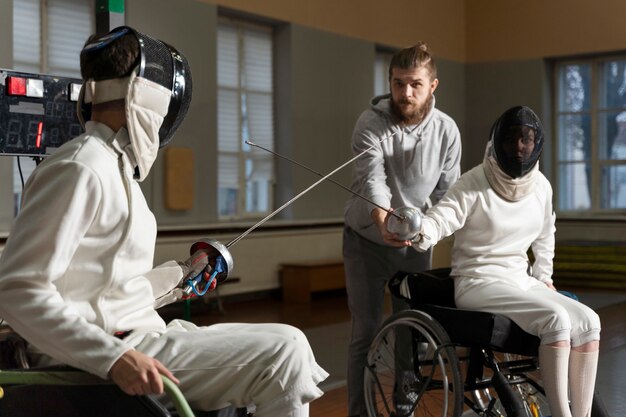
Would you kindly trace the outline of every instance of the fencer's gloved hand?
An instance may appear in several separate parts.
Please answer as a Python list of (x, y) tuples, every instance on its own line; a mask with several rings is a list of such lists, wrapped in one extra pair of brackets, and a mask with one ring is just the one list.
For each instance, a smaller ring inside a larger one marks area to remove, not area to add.
[[(180, 283), (180, 286), (185, 286), (188, 280), (196, 277), (202, 273), (203, 275), (203, 280), (208, 280), (213, 269), (213, 268), (210, 262), (210, 256), (208, 251), (204, 249), (200, 249), (195, 252), (186, 260), (182, 262), (178, 262), (183, 272), (183, 277)], [(215, 287), (216, 281), (215, 280), (210, 284), (214, 287), (208, 289), (211, 290)]]
[(430, 237), (424, 233), (423, 224), (418, 233), (412, 241), (412, 247), (418, 252), (424, 252), (428, 250), (433, 244)]
[[(199, 275), (202, 275), (196, 284), (196, 287), (206, 285), (213, 271), (215, 263), (214, 256), (212, 257), (206, 249), (199, 249), (185, 261), (176, 261), (182, 271), (183, 275), (176, 286), (155, 300), (154, 308), (159, 308), (177, 301), (184, 300), (196, 296), (194, 292), (187, 291), (188, 283)], [(204, 293), (214, 290), (217, 285), (217, 280), (213, 279), (208, 288), (203, 287)]]

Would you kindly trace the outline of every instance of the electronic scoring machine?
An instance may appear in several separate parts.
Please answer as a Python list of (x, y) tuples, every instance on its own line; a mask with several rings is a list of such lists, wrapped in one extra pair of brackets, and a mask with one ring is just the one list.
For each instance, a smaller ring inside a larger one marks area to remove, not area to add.
[(50, 155), (62, 144), (79, 135), (84, 131), (77, 117), (77, 101), (82, 83), (80, 79), (0, 69), (0, 155), (19, 156), (28, 156), (40, 158)]

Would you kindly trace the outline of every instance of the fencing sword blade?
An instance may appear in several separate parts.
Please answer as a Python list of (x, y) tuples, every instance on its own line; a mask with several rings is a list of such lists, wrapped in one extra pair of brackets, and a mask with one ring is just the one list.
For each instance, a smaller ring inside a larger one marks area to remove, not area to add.
[(254, 230), (263, 224), (301, 197), (331, 176), (374, 148), (376, 146), (386, 140), (387, 140), (396, 135), (397, 131), (378, 140), (367, 148), (336, 168), (302, 191), (265, 217), (238, 236), (233, 239), (225, 245), (227, 249), (234, 245)]
[[(391, 209), (384, 207), (376, 203), (370, 199), (336, 181), (330, 178), (326, 178), (326, 180), (334, 184), (356, 196), (385, 211), (391, 215), (401, 220), (404, 218), (397, 214)], [(249, 145), (263, 150), (303, 168), (310, 172), (322, 177), (324, 176), (320, 172), (316, 171), (309, 167), (292, 159), (260, 145), (254, 143), (250, 141), (246, 140), (245, 143)]]

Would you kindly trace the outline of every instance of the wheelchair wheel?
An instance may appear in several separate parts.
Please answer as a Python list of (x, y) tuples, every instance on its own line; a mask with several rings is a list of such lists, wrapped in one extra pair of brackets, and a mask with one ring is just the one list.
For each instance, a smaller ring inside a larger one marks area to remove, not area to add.
[[(511, 368), (506, 371), (506, 379), (515, 395), (521, 399), (523, 408), (523, 414), (519, 417), (544, 417), (551, 416), (548, 402), (540, 382), (539, 371), (535, 369), (525, 370), (517, 374)], [(504, 404), (493, 388), (473, 391), (471, 394), (474, 404), (479, 408), (478, 415), (481, 417), (502, 417), (507, 415)], [(505, 353), (503, 354), (497, 354), (500, 364), (511, 364), (522, 362), (527, 358), (520, 355)]]
[[(549, 406), (545, 394), (538, 390), (531, 384), (525, 382), (512, 385), (513, 391), (522, 398), (522, 402), (524, 407), (524, 413), (521, 417), (545, 417), (550, 416)], [(504, 406), (497, 395), (495, 395), (489, 390), (483, 391), (474, 391), (472, 394), (473, 400), (476, 405), (480, 404), (482, 409), (477, 415), (481, 417), (502, 417), (507, 415)]]
[(365, 397), (369, 417), (420, 417), (425, 416), (460, 417), (463, 409), (463, 386), (455, 349), (450, 343), (447, 333), (436, 321), (424, 312), (413, 310), (407, 310), (394, 315), (386, 320), (370, 347), (364, 381)]
[[(542, 390), (538, 389), (534, 383), (524, 382), (512, 384), (514, 391), (520, 395), (523, 401), (524, 407), (524, 412), (523, 417), (548, 417), (552, 416), (547, 399)], [(473, 399), (476, 404), (482, 401), (483, 407), (483, 411), (478, 414), (472, 414), (472, 416), (477, 415), (481, 417), (505, 417), (506, 413), (502, 404), (499, 398), (493, 396), (488, 392), (473, 391), (472, 395)], [(610, 417), (610, 416), (599, 396), (598, 392), (595, 391), (591, 413), (591, 417)], [(494, 401), (492, 409), (487, 406), (490, 400)]]

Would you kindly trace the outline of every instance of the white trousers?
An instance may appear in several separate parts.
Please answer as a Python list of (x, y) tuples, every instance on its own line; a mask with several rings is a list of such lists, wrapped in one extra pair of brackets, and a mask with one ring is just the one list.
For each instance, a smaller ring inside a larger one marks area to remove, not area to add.
[(193, 409), (214, 410), (228, 406), (245, 407), (253, 403), (256, 407), (255, 417), (279, 417), (295, 415), (309, 402), (324, 394), (316, 385), (329, 375), (316, 362), (307, 339), (301, 331), (294, 327), (282, 324), (252, 324), (226, 323), (203, 327), (181, 320), (173, 320), (163, 334), (131, 335), (128, 342), (136, 344), (136, 349), (161, 361), (180, 381), (179, 387)]
[(595, 340), (599, 340), (601, 327), (599, 317), (593, 310), (581, 303), (559, 293), (549, 288), (543, 283), (531, 277), (526, 276), (494, 279), (455, 277), (455, 300), (458, 308), (490, 312), (500, 314), (509, 318), (527, 332), (540, 338), (542, 344), (548, 344), (560, 341), (570, 341), (572, 346), (576, 347)]

